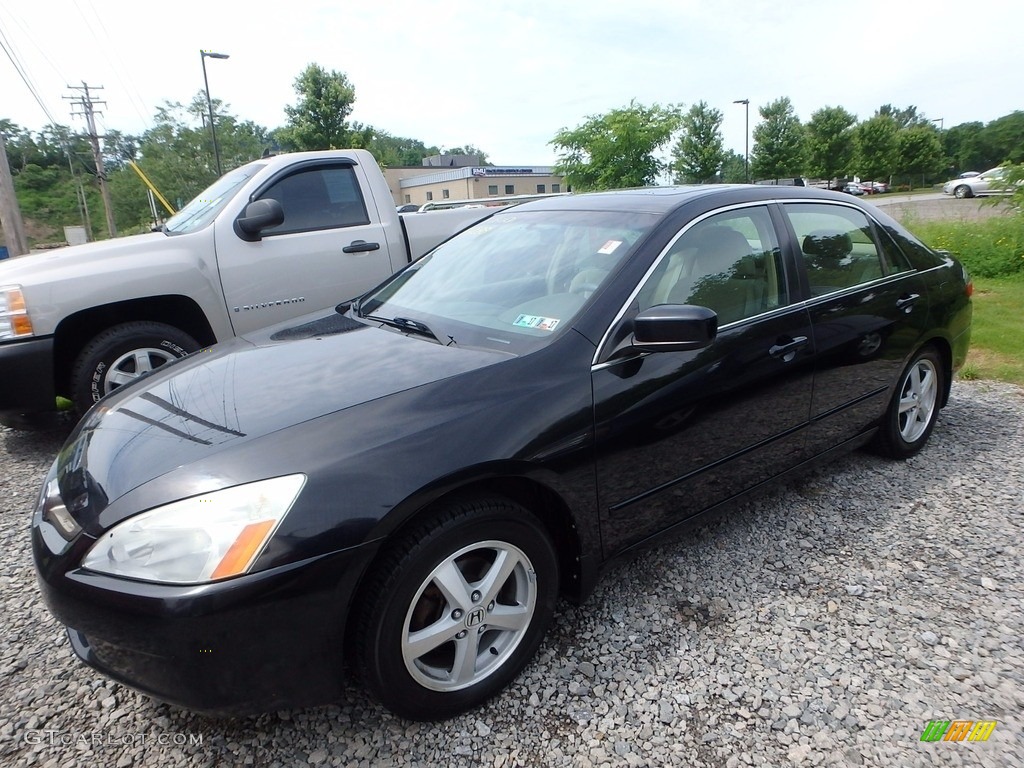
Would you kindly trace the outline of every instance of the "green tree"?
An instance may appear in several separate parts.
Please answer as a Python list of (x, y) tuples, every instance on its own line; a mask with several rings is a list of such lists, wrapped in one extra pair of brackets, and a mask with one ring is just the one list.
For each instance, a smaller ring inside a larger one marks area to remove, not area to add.
[(994, 199), (1007, 203), (1015, 214), (1019, 217), (1024, 218), (1024, 163), (1006, 165), (1006, 171), (1003, 181), (1012, 191), (1009, 197), (999, 197)]
[(896, 124), (899, 129), (903, 129), (915, 126), (926, 126), (932, 124), (923, 113), (919, 113), (916, 106), (912, 105), (905, 108), (897, 108), (890, 104), (884, 104), (876, 111), (875, 116), (881, 116), (890, 117)]
[(312, 63), (294, 80), (294, 88), (299, 98), (298, 103), (284, 107), (289, 123), (277, 132), (277, 137), (281, 144), (295, 150), (320, 150), (348, 148), (352, 142), (352, 135), (347, 119), (351, 112), (355, 99), (355, 89), (344, 73), (333, 70), (329, 72), (319, 65)]
[(943, 132), (942, 141), (947, 167), (951, 175), (970, 170), (983, 171), (995, 164), (989, 161), (993, 152), (988, 143), (983, 123), (975, 121), (957, 125)]
[(859, 175), (870, 180), (888, 179), (895, 171), (897, 165), (899, 128), (896, 122), (891, 116), (877, 115), (870, 119), (862, 122), (854, 130), (856, 148), (855, 162)]
[(751, 172), (754, 178), (763, 179), (776, 179), (799, 176), (804, 172), (804, 129), (788, 97), (783, 97), (758, 109), (762, 120), (753, 131), (754, 147), (751, 154)]
[(813, 113), (806, 127), (807, 153), (807, 170), (810, 175), (827, 180), (831, 184), (832, 179), (848, 173), (853, 160), (855, 147), (853, 127), (856, 122), (856, 117), (840, 106), (835, 107), (824, 107)]
[(910, 177), (912, 183), (913, 176), (920, 175), (924, 184), (924, 177), (935, 174), (942, 170), (944, 165), (944, 154), (937, 133), (933, 128), (920, 125), (901, 130), (898, 135), (897, 171)]
[[(166, 102), (157, 109), (152, 128), (139, 137), (128, 140), (124, 137), (108, 148), (134, 149), (134, 159), (162, 194), (175, 208), (179, 208), (208, 186), (216, 177), (211, 132), (206, 122), (206, 103), (204, 94), (200, 91), (188, 105)], [(229, 170), (260, 157), (271, 140), (267, 129), (250, 121), (239, 121), (222, 102), (214, 100), (217, 134), (224, 169)], [(146, 187), (133, 170), (124, 166), (109, 173), (111, 193), (118, 218), (129, 226), (145, 227), (151, 219)]]
[(567, 184), (577, 191), (638, 187), (652, 185), (666, 165), (656, 157), (656, 152), (671, 139), (680, 124), (681, 117), (679, 108), (673, 105), (662, 106), (655, 104), (649, 107), (631, 101), (629, 105), (604, 114), (589, 117), (586, 122), (574, 129), (561, 129), (549, 143), (561, 151), (554, 173), (564, 176)]
[(727, 150), (724, 155), (721, 173), (721, 179), (723, 183), (742, 183), (746, 182), (746, 164), (744, 155), (731, 150)]
[(422, 141), (410, 138), (393, 136), (382, 130), (374, 129), (371, 139), (365, 146), (374, 156), (378, 163), (384, 167), (407, 166), (420, 166), (424, 157), (439, 154), (439, 149), (435, 146), (426, 146)]
[[(989, 122), (985, 128), (985, 139), (990, 148), (991, 153), (991, 166), (1007, 163), (1019, 163), (1024, 162), (1024, 112), (1019, 110)], [(977, 170), (986, 170), (984, 167)]]
[(710, 107), (705, 101), (700, 101), (689, 109), (681, 118), (681, 134), (673, 149), (673, 162), (672, 167), (675, 183), (709, 183), (715, 181), (721, 169), (725, 157), (721, 129), (723, 116), (721, 111)]

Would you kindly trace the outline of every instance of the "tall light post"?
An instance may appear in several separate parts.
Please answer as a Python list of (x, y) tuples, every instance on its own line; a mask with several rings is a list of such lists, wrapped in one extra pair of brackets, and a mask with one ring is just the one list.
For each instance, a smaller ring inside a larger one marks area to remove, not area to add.
[(746, 182), (750, 184), (749, 161), (749, 99), (743, 99), (741, 100), (735, 100), (733, 104), (743, 104), (745, 107), (745, 153), (744, 157), (745, 163), (745, 174)]
[(217, 173), (218, 177), (222, 175), (221, 161), (219, 151), (216, 135), (213, 110), (205, 64), (205, 58), (222, 59), (228, 59), (230, 55), (204, 50), (200, 50), (205, 89), (208, 105), (208, 109)]

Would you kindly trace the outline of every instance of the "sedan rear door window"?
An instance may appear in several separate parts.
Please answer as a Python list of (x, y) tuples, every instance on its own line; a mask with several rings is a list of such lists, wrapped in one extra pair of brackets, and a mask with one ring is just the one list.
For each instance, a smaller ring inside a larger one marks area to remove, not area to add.
[(875, 280), (897, 271), (888, 264), (877, 244), (868, 217), (859, 210), (839, 205), (801, 203), (784, 205), (784, 210), (792, 226), (808, 278), (810, 297), (816, 297), (843, 290)]

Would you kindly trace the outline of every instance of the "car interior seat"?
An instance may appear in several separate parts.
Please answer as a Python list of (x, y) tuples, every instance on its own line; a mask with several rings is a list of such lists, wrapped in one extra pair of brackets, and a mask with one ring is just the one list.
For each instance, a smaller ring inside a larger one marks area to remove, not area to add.
[(667, 293), (668, 304), (692, 304), (712, 308), (718, 315), (719, 325), (757, 314), (765, 308), (767, 281), (763, 259), (753, 253), (752, 248), (745, 236), (736, 230), (716, 224), (695, 234), (688, 244), (693, 247), (692, 266)]
[(822, 229), (812, 232), (804, 237), (801, 248), (805, 256), (805, 261), (812, 295), (819, 295), (856, 284), (861, 281), (862, 264), (858, 266), (852, 255), (853, 242), (849, 232)]

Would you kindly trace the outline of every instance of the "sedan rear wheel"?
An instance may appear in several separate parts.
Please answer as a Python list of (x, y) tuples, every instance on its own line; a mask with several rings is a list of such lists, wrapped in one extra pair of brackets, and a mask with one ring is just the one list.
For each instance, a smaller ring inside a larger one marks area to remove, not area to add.
[(481, 704), (509, 683), (536, 652), (552, 615), (557, 594), (558, 570), (554, 549), (542, 525), (527, 510), (504, 498), (464, 500), (433, 516), (403, 537), (379, 563), (363, 592), (362, 605), (357, 614), (356, 663), (370, 692), (394, 713), (414, 720), (443, 719)]
[(958, 185), (954, 190), (954, 196), (959, 199), (961, 199), (973, 197), (973, 193), (971, 189), (968, 185)]
[(913, 455), (924, 447), (937, 419), (944, 382), (944, 377), (942, 361), (936, 351), (929, 347), (920, 351), (906, 368), (901, 378), (876, 439), (876, 447), (885, 455), (898, 459), (903, 459)]

